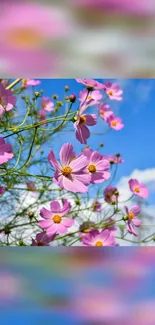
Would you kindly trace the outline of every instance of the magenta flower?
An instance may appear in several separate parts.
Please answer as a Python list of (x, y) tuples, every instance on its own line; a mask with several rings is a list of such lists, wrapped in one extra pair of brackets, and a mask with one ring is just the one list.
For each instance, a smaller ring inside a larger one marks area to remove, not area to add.
[(37, 234), (35, 239), (32, 239), (32, 243), (31, 246), (49, 246), (49, 243), (54, 240), (54, 239), (56, 235), (54, 234), (51, 235), (47, 234), (45, 231)]
[(4, 89), (6, 88), (4, 86), (1, 82), (0, 84), (0, 116), (6, 111), (10, 111), (14, 106), (15, 105), (17, 100), (16, 98), (17, 97), (12, 94), (11, 90)]
[(122, 129), (123, 127), (124, 129), (124, 125), (122, 119), (121, 119), (113, 114), (111, 115), (107, 118), (107, 122), (111, 128), (112, 128), (117, 131)]
[(129, 180), (129, 185), (130, 189), (135, 195), (140, 197), (143, 198), (147, 198), (149, 196), (149, 192), (147, 188), (143, 183), (139, 183), (138, 180), (134, 179), (130, 179), (132, 180)]
[(116, 187), (109, 186), (108, 185), (104, 191), (104, 199), (107, 203), (111, 204), (115, 204), (118, 200), (119, 193)]
[(46, 111), (50, 112), (54, 110), (54, 103), (49, 99), (51, 98), (45, 97), (43, 96), (41, 99), (41, 104), (43, 109)]
[(82, 84), (86, 86), (87, 88), (88, 89), (92, 91), (93, 90), (103, 90), (105, 89), (105, 85), (101, 83), (96, 80), (92, 79), (76, 79), (77, 82)]
[(94, 184), (95, 183), (100, 183), (105, 181), (110, 178), (110, 173), (107, 171), (110, 167), (109, 161), (104, 158), (103, 155), (96, 151), (92, 151), (91, 149), (85, 149), (82, 154), (86, 156), (88, 160), (87, 170), (89, 173), (91, 177), (91, 178), (90, 182)]
[(40, 226), (46, 230), (48, 234), (54, 234), (52, 233), (58, 234), (62, 234), (67, 232), (68, 228), (72, 226), (74, 222), (74, 220), (75, 219), (63, 217), (66, 215), (70, 212), (71, 206), (70, 204), (66, 199), (62, 200), (63, 204), (62, 208), (57, 200), (50, 203), (50, 210), (45, 209), (47, 208), (42, 208), (40, 212), (40, 215), (46, 220), (39, 221)]
[(87, 234), (82, 237), (82, 241), (84, 246), (99, 246), (97, 247), (106, 246), (117, 246), (117, 244), (115, 242), (114, 233), (107, 229), (105, 231), (105, 229), (100, 232), (97, 230), (93, 230), (91, 231)]
[(95, 200), (92, 205), (92, 208), (93, 212), (100, 212), (102, 209), (102, 204), (97, 200)]
[(79, 96), (80, 96), (79, 99), (81, 103), (81, 106), (84, 107), (82, 112), (89, 106), (91, 106), (99, 104), (99, 102), (102, 98), (102, 95), (100, 91), (96, 90), (90, 91), (89, 94), (87, 89), (82, 90), (84, 91), (80, 91)]
[(80, 114), (81, 112), (79, 111), (76, 122), (74, 124), (74, 128), (76, 129), (76, 133), (75, 134), (77, 139), (80, 143), (85, 144), (87, 143), (87, 140), (90, 136), (90, 132), (87, 126), (92, 126), (97, 124), (97, 116), (94, 114), (86, 114), (82, 115)]
[(25, 89), (29, 87), (30, 86), (36, 86), (41, 84), (41, 81), (40, 80), (32, 79), (22, 79), (22, 84)]
[(98, 107), (98, 111), (101, 118), (105, 121), (107, 121), (108, 118), (112, 115), (113, 115), (113, 112), (111, 110), (109, 105), (105, 103), (101, 103)]
[(56, 159), (53, 150), (51, 150), (48, 156), (48, 160), (55, 169), (54, 179), (53, 179), (60, 187), (72, 192), (77, 193), (83, 193), (88, 191), (88, 189), (87, 185), (90, 184), (90, 176), (88, 172), (87, 170), (86, 172), (86, 167), (88, 163), (87, 158), (83, 155), (78, 156), (80, 157), (75, 157), (75, 153), (73, 151), (73, 146), (67, 143), (62, 146), (62, 147), (60, 151), (60, 157), (61, 165)]
[(0, 165), (7, 162), (13, 158), (14, 156), (14, 154), (12, 152), (12, 146), (10, 144), (6, 143), (5, 142), (4, 138), (2, 137), (0, 137)]
[(0, 195), (4, 194), (4, 193), (6, 189), (5, 187), (0, 187)]
[(122, 96), (123, 92), (120, 88), (118, 84), (109, 82), (107, 82), (106, 84), (105, 82), (105, 87), (104, 89), (106, 93), (109, 98), (109, 99), (114, 100), (121, 101), (122, 99), (121, 94)]
[(127, 206), (125, 206), (126, 213), (128, 218), (127, 220), (127, 224), (128, 232), (135, 235), (136, 237), (137, 235), (137, 233), (135, 231), (134, 226), (136, 227), (140, 227), (142, 223), (139, 219), (135, 218), (136, 215), (137, 217), (140, 213), (140, 207), (138, 206), (132, 206), (129, 210)]

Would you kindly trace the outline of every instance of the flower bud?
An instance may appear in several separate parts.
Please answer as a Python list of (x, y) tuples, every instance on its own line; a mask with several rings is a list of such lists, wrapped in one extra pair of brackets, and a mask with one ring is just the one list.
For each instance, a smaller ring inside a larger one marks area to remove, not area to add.
[(76, 97), (75, 94), (71, 94), (69, 97), (70, 102), (73, 103), (76, 101)]

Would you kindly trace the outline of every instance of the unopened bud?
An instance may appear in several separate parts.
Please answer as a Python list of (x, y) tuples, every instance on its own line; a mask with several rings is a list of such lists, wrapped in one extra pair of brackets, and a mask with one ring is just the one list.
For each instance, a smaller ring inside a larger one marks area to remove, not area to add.
[(76, 101), (76, 97), (75, 94), (71, 94), (69, 97), (70, 102), (73, 103)]

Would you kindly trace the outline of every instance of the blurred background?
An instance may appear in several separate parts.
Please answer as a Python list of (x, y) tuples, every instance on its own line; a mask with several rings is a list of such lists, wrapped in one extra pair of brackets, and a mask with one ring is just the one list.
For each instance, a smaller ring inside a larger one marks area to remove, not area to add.
[(26, 325), (59, 324), (70, 325), (74, 324), (91, 325), (133, 325), (137, 324), (146, 325), (155, 325), (155, 320), (154, 306), (155, 304), (155, 277), (154, 270), (155, 264), (153, 248), (133, 248), (129, 247), (123, 248), (108, 248), (104, 249), (94, 248), (55, 248), (51, 249), (47, 247), (37, 248), (12, 248), (0, 248), (0, 259), (1, 263), (0, 272), (0, 292), (1, 324), (21, 324)]
[(0, 4), (0, 73), (1, 77), (41, 77), (98, 77), (132, 77), (147, 78), (155, 76), (155, 62), (154, 58), (155, 52), (155, 4), (154, 0), (62, 0), (29, 1), (23, 0), (2, 0)]

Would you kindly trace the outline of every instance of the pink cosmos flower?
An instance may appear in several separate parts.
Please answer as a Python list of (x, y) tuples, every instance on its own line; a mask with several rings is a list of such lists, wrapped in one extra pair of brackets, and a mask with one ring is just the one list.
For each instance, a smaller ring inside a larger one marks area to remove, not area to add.
[(106, 93), (109, 98), (109, 99), (114, 100), (121, 101), (122, 99), (121, 94), (122, 96), (123, 92), (120, 88), (118, 84), (109, 82), (107, 82), (106, 84), (105, 82), (105, 87), (104, 89)]
[(124, 162), (124, 158), (123, 160), (120, 156), (115, 155), (111, 155), (109, 156), (105, 156), (106, 159), (112, 164), (116, 164), (123, 163)]
[(92, 91), (93, 90), (103, 90), (105, 89), (105, 85), (104, 85), (96, 80), (92, 79), (76, 79), (77, 82), (82, 84), (86, 86), (87, 88), (88, 89)]
[(27, 189), (34, 192), (36, 191), (36, 186), (34, 182), (30, 181), (29, 181), (25, 184), (27, 185)]
[(104, 158), (103, 155), (96, 151), (92, 151), (91, 149), (85, 149), (82, 154), (86, 156), (88, 160), (87, 170), (89, 173), (91, 178), (90, 182), (94, 184), (95, 183), (100, 183), (105, 181), (110, 178), (110, 173), (107, 171), (110, 167), (109, 161)]
[(30, 79), (22, 79), (22, 84), (25, 89), (29, 87), (30, 86), (36, 86), (41, 84), (41, 81), (40, 80)]
[(55, 233), (56, 234), (62, 234), (67, 232), (68, 228), (72, 226), (74, 222), (74, 220), (75, 219), (63, 217), (66, 215), (70, 212), (71, 206), (69, 202), (67, 200), (63, 199), (62, 202), (63, 202), (63, 206), (61, 207), (58, 201), (55, 201), (51, 202), (50, 206), (50, 210), (45, 209), (47, 208), (42, 208), (40, 212), (40, 215), (46, 220), (39, 221), (39, 223), (41, 227), (46, 229), (47, 233), (51, 234)]
[(138, 206), (132, 206), (129, 210), (127, 206), (125, 206), (126, 213), (128, 218), (127, 220), (127, 224), (128, 232), (135, 235), (136, 237), (137, 235), (137, 233), (135, 231), (134, 226), (136, 227), (140, 227), (141, 225), (141, 221), (138, 219), (134, 217), (137, 216), (140, 214), (140, 207)]
[(81, 111), (79, 111), (76, 122), (74, 123), (74, 127), (76, 131), (76, 133), (75, 134), (77, 139), (80, 143), (85, 144), (87, 143), (87, 139), (90, 137), (90, 132), (87, 126), (92, 126), (97, 124), (97, 116), (94, 114), (87, 114), (81, 115)]
[[(99, 104), (99, 102), (102, 98), (102, 96), (101, 92), (97, 90), (89, 91), (89, 94), (87, 89), (82, 90), (84, 91), (80, 91), (79, 96), (80, 96), (79, 99), (81, 103), (81, 105), (85, 107), (85, 109), (89, 106), (91, 106)], [(84, 112), (84, 109), (83, 110)]]
[(92, 208), (93, 212), (100, 212), (102, 209), (102, 204), (97, 200), (95, 200), (92, 205)]
[(4, 138), (2, 137), (0, 137), (0, 165), (7, 162), (13, 158), (14, 156), (14, 154), (12, 152), (12, 146), (10, 144), (6, 143), (5, 142)]
[(147, 188), (143, 183), (139, 183), (138, 180), (134, 179), (130, 179), (132, 180), (129, 180), (129, 185), (130, 189), (135, 195), (140, 197), (143, 198), (147, 198), (149, 196), (149, 192)]
[(45, 97), (43, 96), (41, 99), (41, 103), (42, 107), (45, 111), (50, 112), (54, 110), (54, 103), (49, 99), (51, 98)]
[(111, 128), (112, 128), (117, 131), (122, 129), (123, 127), (124, 129), (124, 125), (122, 119), (121, 119), (113, 114), (111, 115), (107, 118), (107, 122)]
[(47, 234), (45, 231), (37, 234), (35, 239), (32, 239), (32, 243), (31, 246), (49, 246), (49, 243), (54, 240), (54, 239), (56, 235), (54, 234), (51, 235)]
[(90, 184), (90, 176), (88, 172), (86, 171), (86, 167), (88, 163), (87, 158), (83, 155), (78, 156), (80, 157), (75, 157), (75, 153), (73, 151), (73, 146), (67, 143), (62, 146), (62, 147), (60, 151), (60, 157), (61, 165), (56, 159), (53, 150), (51, 150), (48, 156), (48, 160), (55, 169), (54, 179), (53, 179), (60, 187), (72, 192), (77, 193), (83, 193), (88, 191), (88, 189), (87, 185)]
[(109, 186), (108, 185), (104, 191), (104, 199), (107, 203), (111, 204), (115, 204), (118, 200), (119, 193), (116, 187)]
[(0, 195), (4, 194), (4, 193), (6, 189), (5, 187), (0, 187)]
[(113, 112), (111, 110), (109, 105), (105, 103), (101, 103), (98, 107), (98, 111), (101, 118), (105, 121), (107, 121), (108, 118), (112, 115), (113, 115)]
[(84, 246), (99, 246), (97, 247), (106, 246), (116, 246), (115, 239), (113, 234), (110, 230), (106, 229), (105, 231), (105, 229), (100, 232), (97, 230), (93, 230), (91, 231), (87, 234), (83, 236), (82, 241)]
[(6, 88), (4, 86), (1, 82), (0, 84), (0, 116), (6, 111), (10, 111), (14, 106), (16, 103), (16, 96), (13, 95), (11, 91), (11, 90), (4, 89)]

